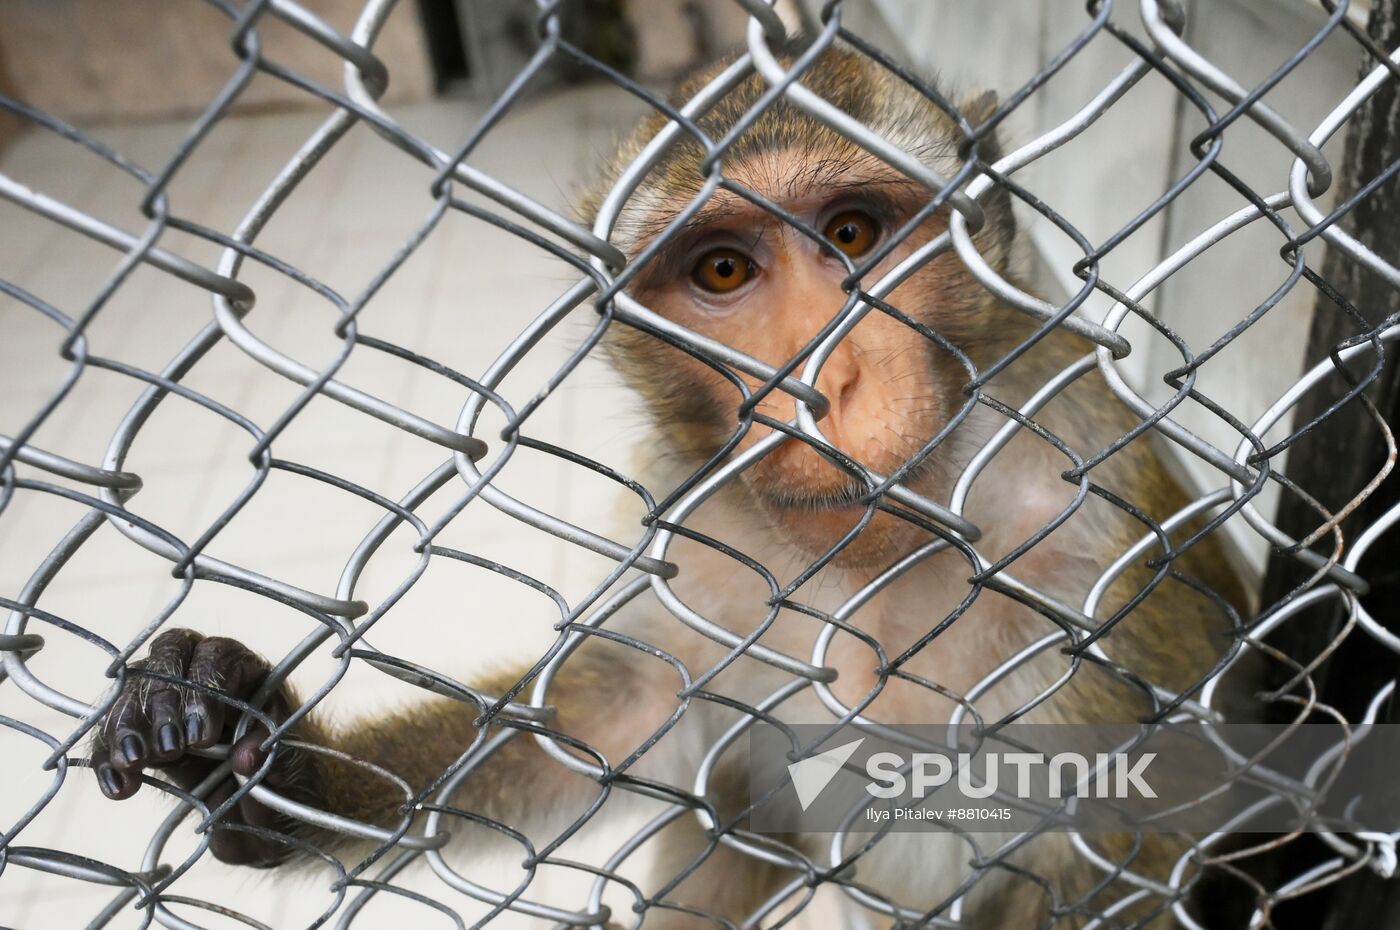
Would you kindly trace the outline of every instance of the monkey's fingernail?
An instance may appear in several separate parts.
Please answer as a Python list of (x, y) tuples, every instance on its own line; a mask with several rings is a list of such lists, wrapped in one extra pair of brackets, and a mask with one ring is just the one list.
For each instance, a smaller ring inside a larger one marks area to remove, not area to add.
[(204, 719), (201, 715), (194, 713), (189, 713), (185, 719), (185, 734), (187, 743), (193, 745), (199, 743), (203, 740), (204, 730)]
[(111, 765), (103, 764), (98, 768), (97, 773), (100, 785), (105, 793), (110, 796), (115, 796), (121, 793), (123, 785), (121, 779)]
[(119, 748), (128, 765), (139, 763), (144, 753), (144, 747), (140, 738), (134, 735), (128, 735), (120, 741)]
[(166, 723), (160, 727), (156, 735), (156, 743), (157, 749), (161, 754), (166, 755), (178, 752), (181, 748), (179, 731), (174, 723)]

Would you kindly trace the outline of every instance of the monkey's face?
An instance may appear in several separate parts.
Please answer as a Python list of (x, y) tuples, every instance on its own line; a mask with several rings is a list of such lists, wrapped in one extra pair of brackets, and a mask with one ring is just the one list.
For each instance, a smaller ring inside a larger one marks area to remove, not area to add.
[[(659, 314), (779, 368), (801, 353), (850, 301), (851, 288), (869, 287), (913, 251), (947, 228), (944, 216), (936, 212), (880, 258), (880, 252), (931, 198), (928, 190), (865, 158), (814, 168), (789, 153), (775, 152), (725, 171), (732, 181), (783, 208), (820, 236), (816, 238), (731, 191), (720, 190), (708, 200), (680, 234), (669, 238), (632, 290), (636, 297)], [(886, 476), (908, 465), (966, 401), (960, 390), (970, 376), (957, 357), (893, 313), (877, 307), (866, 314), (829, 354), (815, 383), (831, 407), (817, 425), (837, 454), (824, 454), (799, 437), (788, 440), (741, 473), (741, 484), (779, 532), (813, 557), (825, 553), (867, 517), (868, 487), (841, 457)], [(699, 461), (720, 449), (742, 427), (738, 411), (744, 397), (732, 380), (709, 365), (652, 340), (627, 339), (621, 347), (624, 370), (640, 381), (663, 429)], [(893, 308), (958, 343), (973, 335), (985, 294), (952, 254), (928, 262), (885, 298)], [(930, 537), (927, 532), (898, 516), (877, 510), (837, 559), (848, 567), (890, 560)], [(761, 419), (786, 423), (795, 417), (795, 401), (782, 391), (771, 391), (754, 408), (758, 416), (737, 443), (740, 453), (773, 432)], [(937, 451), (917, 465), (903, 482), (918, 491), (938, 483), (940, 456)], [(741, 375), (750, 393), (761, 388), (758, 380)]]

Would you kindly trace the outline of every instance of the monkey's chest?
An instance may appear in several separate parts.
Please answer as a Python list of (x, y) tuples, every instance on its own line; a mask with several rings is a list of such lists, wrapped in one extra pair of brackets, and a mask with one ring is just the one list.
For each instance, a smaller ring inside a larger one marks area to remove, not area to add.
[[(929, 566), (929, 576), (914, 584), (895, 584), (851, 610), (859, 589), (816, 586), (803, 611), (782, 609), (774, 617), (762, 600), (756, 604), (736, 603), (717, 596), (690, 601), (703, 615), (738, 636), (749, 635), (766, 623), (758, 642), (793, 659), (836, 670), (837, 678), (829, 684), (829, 696), (846, 708), (861, 706), (865, 718), (893, 724), (942, 724), (960, 708), (972, 707), (985, 719), (994, 720), (1019, 708), (1053, 685), (1069, 661), (1055, 645), (1056, 628), (1043, 617), (1014, 600), (984, 588), (974, 592), (966, 583), (966, 564), (947, 572), (943, 566)], [(715, 682), (719, 689), (746, 703), (756, 704), (792, 680), (792, 674), (747, 655)], [(784, 702), (781, 714), (797, 722), (830, 722), (835, 709), (810, 691)], [(695, 656), (697, 668), (708, 669), (727, 660), (727, 650), (710, 641)]]
[[(984, 720), (994, 720), (1019, 708), (1051, 686), (1065, 666), (1066, 659), (1046, 641), (1055, 634), (1038, 615), (999, 596), (984, 592), (987, 603), (957, 601), (952, 604), (925, 601), (887, 604), (895, 616), (874, 616), (880, 626), (868, 641), (855, 634), (834, 637), (825, 662), (839, 673), (831, 691), (847, 703), (871, 696), (865, 716), (885, 722), (914, 724), (947, 722), (958, 709), (974, 709)], [(1046, 642), (1047, 649), (1036, 651), (1040, 642)]]

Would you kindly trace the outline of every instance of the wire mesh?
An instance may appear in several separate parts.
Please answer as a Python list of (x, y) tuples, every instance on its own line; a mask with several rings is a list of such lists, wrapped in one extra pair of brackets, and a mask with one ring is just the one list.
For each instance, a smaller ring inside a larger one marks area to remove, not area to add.
[[(1332, 261), (1362, 266), (1393, 289), (1400, 272), (1343, 226), (1394, 172), (1398, 162), (1326, 210), (1318, 201), (1339, 183), (1322, 149), (1397, 72), (1397, 52), (1381, 48), (1335, 4), (1313, 38), (1252, 89), (1187, 44), (1177, 3), (1142, 0), (1146, 43), (1118, 23), (1111, 0), (1088, 4), (1078, 36), (974, 125), (942, 93), (842, 26), (842, 3), (828, 4), (802, 52), (785, 57), (786, 27), (764, 2), (739, 0), (749, 20), (746, 48), (692, 92), (671, 103), (584, 53), (561, 34), (557, 2), (538, 6), (538, 51), (454, 152), (438, 151), (376, 104), (390, 77), (373, 44), (395, 0), (370, 0), (347, 36), (292, 0), (209, 0), (228, 20), (236, 71), (163, 164), (151, 170), (56, 116), (1, 97), (0, 105), (106, 161), (138, 182), (146, 226), (134, 234), (2, 175), (0, 197), (115, 250), (121, 258), (87, 306), (66, 311), (3, 279), (3, 294), (53, 323), (69, 375), (13, 437), (0, 437), (0, 513), (20, 499), (47, 495), (77, 504), (81, 515), (18, 591), (3, 592), (2, 686), (73, 719), (65, 729), (6, 715), (0, 724), (42, 747), (52, 786), (0, 834), (0, 876), (31, 869), (113, 893), (89, 926), (105, 926), (127, 912), (172, 928), (223, 917), (261, 927), (252, 917), (181, 893), (181, 876), (211, 852), (209, 826), (255, 800), (280, 816), (235, 829), (316, 862), (331, 875), (304, 892), (325, 897), (318, 925), (353, 926), (375, 896), (400, 895), (462, 927), (461, 901), (486, 905), (475, 926), (515, 913), (566, 926), (774, 925), (810, 914), (818, 891), (857, 906), (871, 923), (979, 926), (965, 902), (1011, 875), (1036, 878), (1013, 854), (1034, 837), (1007, 837), (965, 854), (966, 876), (928, 901), (904, 901), (882, 889), (882, 842), (837, 835), (821, 848), (746, 831), (741, 815), (717, 809), (715, 781), (746, 728), (806, 696), (835, 724), (854, 720), (873, 703), (837, 689), (827, 655), (837, 634), (864, 637), (877, 661), (871, 695), (896, 682), (949, 693), (901, 666), (947, 633), (973, 600), (1003, 597), (1031, 607), (1044, 623), (1032, 648), (1010, 648), (950, 701), (970, 708), (999, 681), (1025, 674), (1045, 655), (1063, 656), (1063, 673), (1032, 696), (1038, 704), (1097, 664), (1146, 693), (1158, 713), (1213, 714), (1212, 695), (1242, 653), (1269, 653), (1268, 635), (1317, 605), (1339, 604), (1346, 619), (1313, 658), (1293, 655), (1296, 678), (1275, 702), (1326, 710), (1311, 677), (1345, 638), (1368, 639), (1389, 662), (1400, 639), (1363, 606), (1360, 563), (1400, 516), (1391, 506), (1344, 545), (1339, 524), (1379, 488), (1396, 455), (1386, 419), (1371, 405), (1378, 471), (1334, 514), (1317, 507), (1316, 529), (1303, 541), (1288, 536), (1251, 502), (1270, 484), (1306, 499), (1277, 466), (1294, 442), (1378, 381), (1398, 317), (1368, 321), (1304, 254), (1309, 243), (1325, 242)], [(924, 187), (925, 217), (946, 209), (949, 230), (917, 251), (914, 266), (951, 251), (986, 290), (1036, 322), (1034, 336), (981, 370), (963, 355), (966, 405), (947, 431), (929, 437), (890, 475), (845, 458), (821, 430), (831, 400), (816, 387), (824, 363), (867, 313), (885, 314), (950, 353), (950, 343), (885, 300), (902, 278), (851, 265), (844, 305), (788, 363), (777, 367), (679, 324), (634, 298), (631, 285), (698, 207), (720, 191), (744, 197), (784, 224), (803, 224), (728, 175), (725, 157), (778, 101)], [(267, 762), (234, 784), (227, 761), (197, 785), (165, 786), (178, 810), (153, 828), (139, 868), (88, 859), (56, 847), (23, 845), (26, 826), (53, 811), (60, 786), (94, 763), (92, 738), (124, 696), (170, 682), (212, 696), (220, 685), (142, 658), (164, 633), (201, 624), (183, 605), (197, 585), (228, 584), (275, 603), (307, 633), (246, 699), (218, 697), (240, 716), (236, 736), (266, 731)], [(670, 344), (727, 378), (745, 395), (731, 413), (734, 442), (668, 487), (655, 487), (528, 433), (532, 414), (619, 330)], [(986, 559), (965, 506), (968, 489), (1020, 432), (1056, 444), (1036, 412), (1085, 375), (1101, 376), (1135, 425), (1106, 449), (1067, 452), (1073, 501), (1059, 517), (1027, 533), (1015, 556), (1033, 551), (1093, 495), (1132, 515), (1138, 530), (1080, 603), (1066, 603), (1018, 577), (1014, 557)], [(483, 372), (463, 372), (367, 333), (378, 290), (454, 210), (489, 222), (556, 258), (578, 277)], [(834, 603), (812, 582), (846, 542), (783, 577), (702, 528), (701, 505), (785, 442), (818, 447), (862, 484), (861, 505), (919, 523), (934, 541)], [(348, 299), (257, 244), (259, 235), (347, 132), (362, 124), (431, 170), (432, 213), (360, 295)], [(1120, 575), (1147, 561), (1147, 590), (1187, 577), (1173, 565), (1227, 520), (1242, 522), (1305, 575), (1284, 597), (1241, 614), (1201, 679), (1185, 687), (1151, 680), (1152, 669), (1117, 666), (1099, 642), (1134, 606), (1109, 609), (1104, 593)], [(540, 74), (562, 60), (626, 89), (659, 114), (658, 131), (613, 172), (590, 225), (555, 211), (468, 163), (473, 152)], [(1206, 127), (1191, 141), (1192, 167), (1124, 228), (1097, 244), (1076, 230), (1049, 194), (1022, 188), (1016, 173), (1074, 141), (1150, 73), (1165, 78)], [(454, 560), (494, 573), (550, 599), (558, 610), (557, 641), (527, 671), (475, 686), (369, 645), (367, 632), (400, 616), (395, 607), (434, 562)], [(166, 189), (259, 73), (286, 82), (334, 109), (230, 230), (209, 229), (176, 213)], [(379, 507), (383, 516), (350, 543), (337, 589), (313, 592), (205, 552), (275, 471), (295, 475)], [(410, 785), (349, 750), (308, 746), (298, 728), (355, 665), (365, 665), (459, 705), (473, 729), (429, 782)], [(140, 514), (141, 475), (124, 469), (128, 454), (158, 409), (220, 416), (245, 431), (254, 479), (200, 534), (182, 537)], [(1194, 379), (1294, 288), (1311, 288), (1325, 312), (1345, 314), (1354, 328), (1253, 423), (1232, 416), (1231, 398), (1204, 396)], [(1231, 873), (1299, 839), (1290, 835), (1235, 851), (1219, 834), (1186, 844), (1165, 875), (1142, 875), (1075, 836), (1070, 850), (1111, 894), (1054, 901), (1052, 920), (1083, 927), (1140, 925), (1165, 914), (1190, 927), (1203, 920), (1190, 895), (1211, 866)], [(1243, 228), (1272, 228), (1286, 277), (1207, 349), (1190, 347), (1142, 306), (1165, 281)], [(168, 562), (179, 589), (127, 643), (44, 608), (44, 593), (102, 526)], [(443, 463), (396, 501), (341, 476), (277, 457), (277, 438), (322, 396), (394, 427), (403, 443), (432, 444)], [(613, 642), (671, 695), (654, 732), (630, 733), (623, 756), (606, 754), (561, 726), (556, 690), (588, 639)], [(859, 122), (804, 86), (809, 71), (832, 46), (852, 49), (947, 113), (960, 136), (958, 152), (933, 159)], [(90, 352), (85, 331), (144, 265), (208, 291), (213, 312), (163, 368), (149, 370)], [(983, 257), (978, 232), (997, 196), (1044, 216), (1081, 247), (1080, 292), (1056, 304), (1025, 292)], [(611, 479), (643, 504), (645, 520), (610, 537), (573, 525), (502, 490), (495, 477), (524, 448)], [(524, 566), (508, 566), (440, 541), (476, 499), (514, 519), (526, 532), (606, 556), (616, 564), (587, 595), (570, 602)], [(1213, 468), (1220, 483), (1159, 522), (1094, 479), (1111, 454), (1149, 433)], [(859, 625), (882, 589), (949, 547), (964, 557), (965, 601), (904, 653)], [(316, 367), (287, 356), (246, 324), (258, 296), (244, 279), (254, 265), (311, 289), (337, 309), (335, 357)], [(30, 440), (89, 370), (104, 370), (146, 386), (94, 465), (49, 453)], [(1068, 121), (1000, 155), (992, 132), (1086, 47), (1108, 42), (1129, 53), (1130, 63)], [(464, 787), (491, 777), (490, 761), (526, 741), (540, 747), (535, 767), (568, 770), (592, 783), (597, 797), (535, 837), (525, 815), (561, 805), (522, 778), (514, 819), (475, 812)], [(1231, 185), (1242, 205), (1227, 217), (1203, 217), (1197, 234), (1132, 283), (1105, 280), (1100, 265), (1118, 246), (1207, 176)], [(1248, 883), (1246, 914), (1264, 922), (1272, 908), (1366, 869), (1393, 873), (1395, 835), (1327, 835), (1312, 859)], [(1323, 42), (1351, 43), (1367, 63), (1355, 87), (1316, 128), (1295, 128), (1265, 98)], [(183, 383), (219, 345), (232, 346), (301, 389), (279, 418), (265, 425)], [(351, 386), (341, 372), (360, 353), (385, 353), (452, 383), (462, 402), (456, 422), (438, 422)], [(328, 810), (277, 785), (277, 755), (298, 752), (394, 786), (385, 820)], [(619, 227), (654, 167), (680, 142), (703, 148), (701, 193), (644, 248)], [(765, 581), (751, 630), (737, 629), (676, 588), (686, 575), (685, 542)], [(1015, 409), (986, 384), (1054, 330), (1068, 330), (1094, 344)], [(973, 410), (1000, 418), (945, 500), (930, 499), (904, 484)], [(1120, 331), (1128, 320), (1148, 322), (1181, 353), (1167, 403), (1144, 400), (1118, 369), (1134, 346)], [(27, 665), (54, 638), (76, 637), (111, 656), (103, 689), (76, 695), (49, 684)], [(599, 861), (572, 861), (559, 850), (603, 811), (610, 796), (633, 794), (661, 805)], [(276, 18), (345, 61), (344, 86), (319, 86), (261, 51), (259, 31)], [(1255, 191), (1231, 172), (1223, 141), (1251, 121), (1294, 157), (1277, 190)], [(515, 405), (496, 389), (559, 326), (586, 318), (589, 335), (527, 401)], [(732, 875), (770, 874), (762, 894), (734, 914), (674, 894), (711, 859)], [(492, 829), (523, 858), (513, 881), (489, 883), (445, 850), (471, 830)], [(684, 818), (700, 824), (706, 841), (644, 888), (624, 868)], [(713, 646), (694, 667), (619, 618), (644, 603), (674, 629), (696, 632)], [(415, 563), (377, 604), (359, 599), (359, 579), (383, 552), (406, 543)], [(292, 706), (273, 711), (279, 684), (317, 651), (332, 655), (338, 670)], [(1237, 448), (1219, 448), (1179, 425), (1172, 412), (1185, 403), (1204, 404), (1239, 433)], [(1285, 434), (1278, 427), (1317, 384), (1346, 381), (1342, 401)], [(766, 634), (781, 615), (804, 617), (817, 631), (810, 654), (796, 654)], [(757, 74), (761, 92), (720, 136), (703, 119)], [(647, 768), (675, 731), (700, 742), (697, 768)], [(581, 897), (547, 896), (536, 878), (546, 866), (587, 876)], [(218, 247), (212, 266), (181, 256), (176, 232)], [(401, 877), (425, 859), (437, 881), (431, 894), (410, 890)], [(769, 396), (788, 397), (796, 415), (783, 423), (762, 412)], [(1354, 723), (1373, 721), (1392, 693), (1386, 682)], [(1074, 313), (1093, 294), (1113, 302), (1099, 320)], [(188, 857), (166, 851), (177, 832), (198, 837)], [(760, 696), (733, 687), (732, 668), (762, 684)], [(478, 432), (487, 411), (505, 421), (498, 434)], [(427, 504), (445, 488), (455, 497), (446, 508)]]

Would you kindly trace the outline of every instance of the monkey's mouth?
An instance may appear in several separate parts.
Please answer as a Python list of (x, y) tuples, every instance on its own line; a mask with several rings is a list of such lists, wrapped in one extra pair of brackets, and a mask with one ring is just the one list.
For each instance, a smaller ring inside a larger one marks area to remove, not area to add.
[[(913, 547), (925, 532), (900, 518), (901, 507), (890, 500), (891, 512), (878, 509), (884, 495), (871, 499), (870, 487), (863, 483), (845, 482), (837, 485), (789, 484), (766, 488), (754, 488), (754, 496), (773, 527), (799, 550), (814, 556), (835, 552), (835, 564), (848, 570), (881, 564)], [(846, 535), (857, 530), (857, 537), (841, 542)]]
[[(833, 487), (819, 488), (806, 488), (789, 485), (759, 489), (759, 495), (767, 506), (777, 511), (790, 512), (862, 514), (874, 503), (878, 503), (883, 494), (871, 501), (869, 486), (853, 481), (849, 481)], [(931, 471), (930, 463), (924, 461), (907, 470), (898, 484), (916, 490), (926, 483)]]
[(784, 511), (821, 512), (863, 512), (871, 504), (866, 499), (870, 493), (865, 486), (852, 484), (830, 489), (811, 491), (788, 487), (764, 492), (762, 496), (766, 504), (774, 509)]

